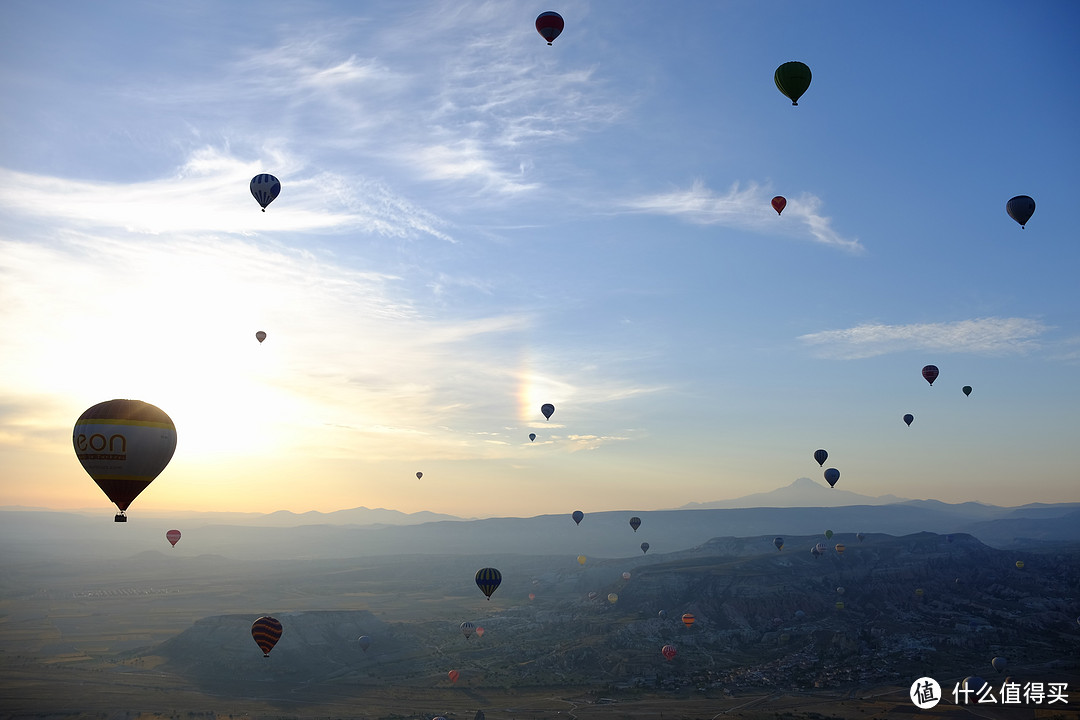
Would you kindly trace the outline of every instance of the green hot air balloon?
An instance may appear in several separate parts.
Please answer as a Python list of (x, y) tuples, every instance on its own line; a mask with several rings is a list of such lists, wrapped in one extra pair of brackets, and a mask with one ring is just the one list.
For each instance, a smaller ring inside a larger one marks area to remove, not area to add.
[(792, 100), (792, 105), (797, 107), (799, 98), (803, 95), (810, 85), (812, 76), (809, 68), (806, 64), (797, 61), (785, 62), (777, 68), (774, 74), (774, 81), (779, 91)]

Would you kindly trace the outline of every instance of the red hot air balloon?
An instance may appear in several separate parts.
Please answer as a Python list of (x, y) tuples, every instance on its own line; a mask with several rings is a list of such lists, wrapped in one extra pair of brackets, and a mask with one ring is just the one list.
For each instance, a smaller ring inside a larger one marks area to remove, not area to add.
[(771, 205), (779, 216), (785, 208), (787, 203), (786, 199), (782, 196), (775, 196), (771, 201)]
[(456, 683), (459, 677), (459, 671), (455, 670), (452, 670), (447, 673), (449, 678), (452, 683)]
[(253, 638), (263, 652), (265, 657), (269, 657), (270, 652), (278, 642), (282, 634), (282, 624), (276, 619), (269, 616), (264, 616), (257, 619), (253, 624), (251, 628), (251, 633)]
[(126, 522), (125, 512), (131, 503), (166, 467), (175, 451), (177, 436), (175, 426), (167, 414), (157, 407), (141, 401), (118, 399), (100, 403), (86, 410), (74, 424), (73, 443), (76, 454), (82, 466), (120, 511), (114, 518), (116, 522)]
[(171, 529), (166, 533), (166, 537), (173, 547), (175, 547), (176, 543), (180, 540), (181, 536), (181, 532), (175, 529)]
[(564, 20), (559, 13), (552, 11), (547, 11), (542, 13), (536, 18), (535, 25), (536, 29), (547, 42), (548, 46), (560, 35), (564, 28)]
[(939, 376), (939, 370), (937, 366), (933, 365), (927, 365), (922, 368), (922, 377), (932, 386), (934, 382)]
[(668, 644), (669, 645), (664, 645), (661, 651), (662, 655), (669, 661), (673, 659), (676, 656), (677, 652), (676, 648), (672, 645)]

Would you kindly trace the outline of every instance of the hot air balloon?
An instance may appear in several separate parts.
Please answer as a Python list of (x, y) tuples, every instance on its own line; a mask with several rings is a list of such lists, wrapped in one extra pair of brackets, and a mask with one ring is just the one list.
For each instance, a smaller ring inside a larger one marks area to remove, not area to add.
[(669, 644), (663, 646), (661, 650), (661, 654), (669, 661), (673, 659), (676, 655), (677, 651), (675, 647)]
[(82, 466), (120, 511), (113, 519), (117, 522), (127, 522), (125, 512), (131, 503), (167, 466), (175, 450), (177, 439), (176, 429), (170, 417), (157, 407), (141, 401), (117, 399), (100, 403), (86, 410), (76, 421), (73, 432), (73, 443), (76, 454)]
[(819, 558), (821, 554), (821, 553), (816, 545), (812, 547), (810, 551), (815, 560)]
[(371, 639), (368, 635), (363, 635), (358, 638), (358, 643), (362, 651), (365, 652), (367, 651), (371, 644)]
[(166, 534), (167, 539), (171, 544), (174, 547), (181, 537), (181, 531), (174, 529), (173, 530), (169, 530)]
[(783, 196), (775, 196), (771, 201), (771, 205), (778, 215), (780, 215), (786, 206), (787, 202)]
[(546, 403), (541, 406), (541, 411), (545, 418), (545, 419), (549, 420), (555, 410), (554, 404)]
[(840, 595), (843, 595), (845, 592), (845, 588), (841, 586), (836, 588), (836, 592)]
[(447, 673), (449, 678), (452, 683), (456, 683), (460, 674), (458, 670), (452, 670)]
[(939, 369), (934, 365), (927, 365), (922, 368), (922, 375), (932, 387), (934, 381), (936, 380), (939, 375)]
[(549, 46), (561, 33), (564, 28), (564, 21), (562, 17), (559, 13), (552, 11), (542, 12), (536, 19), (535, 24), (536, 29), (547, 42)]
[(609, 593), (607, 596), (607, 600), (612, 604), (616, 603), (618, 600), (618, 595), (615, 593)]
[(529, 436), (530, 441), (535, 441), (536, 437), (536, 434), (534, 433), (530, 433)]
[(494, 568), (482, 568), (475, 573), (475, 582), (478, 587), (487, 597), (489, 601), (492, 594), (501, 584), (502, 576), (500, 571)]
[(983, 695), (985, 691), (989, 689), (989, 685), (985, 680), (978, 676), (969, 676), (962, 681), (962, 686), (969, 692), (961, 693), (964, 699), (962, 704), (966, 704), (970, 701), (973, 704), (978, 704), (980, 695)]
[(629, 525), (633, 528), (634, 532), (641, 526), (641, 520), (638, 516), (634, 516), (629, 519)]
[(690, 613), (684, 613), (681, 618), (684, 625), (689, 628), (693, 625), (696, 619), (694, 615)]
[(256, 332), (255, 336), (260, 344), (265, 340), (267, 336), (266, 332), (260, 330)]
[(1003, 672), (1007, 666), (1007, 662), (1006, 658), (1000, 656), (992, 658), (992, 665), (997, 672)]
[(529, 593), (528, 598), (531, 601), (535, 600), (536, 595), (534, 594), (536, 593)]
[(1017, 560), (1015, 563), (1015, 567), (1018, 569), (1023, 569), (1025, 564), (1023, 560)]
[(834, 534), (832, 530), (828, 529), (824, 532), (826, 539), (830, 539), (832, 538)]
[(585, 555), (580, 555), (578, 556), (577, 557), (577, 562), (582, 566), (586, 563), (587, 559)]
[(823, 449), (815, 450), (813, 457), (819, 464), (819, 466), (823, 466), (828, 457), (827, 451)]
[(640, 546), (641, 550), (642, 550), (643, 554), (646, 554), (650, 547), (650, 544), (647, 542), (642, 542)]
[[(665, 618), (667, 614), (665, 610), (662, 609), (658, 611), (658, 617), (662, 619)], [(1080, 618), (1078, 618), (1078, 623), (1080, 623)]]
[(419, 471), (415, 473), (417, 479), (421, 479), (423, 475), (423, 473)]
[(865, 539), (865, 535), (860, 532), (856, 534), (856, 538), (857, 538), (859, 542), (861, 542)]
[(843, 610), (845, 606), (843, 602), (838, 600), (835, 604), (835, 608), (838, 610)]
[(264, 654), (264, 657), (269, 657), (269, 654), (279, 640), (282, 634), (282, 624), (276, 619), (269, 616), (264, 616), (257, 619), (251, 627), (251, 633), (253, 638)]
[(945, 538), (947, 543), (952, 543), (954, 539), (952, 534), (947, 534)]
[(579, 510), (575, 510), (572, 514), (572, 518), (576, 524), (580, 524), (580, 523), (584, 516), (583, 512)]
[(774, 73), (774, 80), (777, 88), (792, 101), (793, 107), (798, 105), (797, 100), (805, 93), (811, 82), (812, 75), (808, 66), (801, 62), (791, 61), (781, 64)]
[(917, 588), (915, 591), (915, 595), (920, 598), (924, 596), (924, 590), (921, 588)]
[(1006, 208), (1008, 215), (1024, 228), (1027, 222), (1031, 217), (1035, 210), (1035, 202), (1031, 197), (1024, 195), (1011, 198), (1007, 203)]
[(970, 395), (972, 391), (972, 387), (968, 385), (964, 386), (963, 385), (962, 391), (965, 395), (966, 396), (970, 396)]
[(459, 626), (462, 633), (468, 641), (471, 636), (475, 628), (474, 624), (468, 621), (464, 621)]
[(631, 573), (624, 571), (621, 576), (623, 580), (629, 580), (631, 577)]
[(843, 543), (838, 543), (835, 547), (835, 551), (840, 555), (841, 555), (845, 552), (846, 547)]
[(485, 632), (485, 630), (482, 626), (478, 626), (475, 630), (475, 632), (478, 638), (483, 636)]
[(782, 550), (783, 546), (784, 546), (784, 542), (782, 537), (775, 537), (773, 541), (774, 546), (776, 547), (778, 551)]
[(829, 468), (824, 471), (824, 478), (830, 485), (830, 487), (835, 487), (836, 482), (840, 479), (840, 473), (837, 469), (833, 468)]
[(250, 192), (261, 206), (264, 213), (266, 208), (279, 194), (281, 189), (281, 183), (275, 176), (268, 174), (259, 174), (252, 178), (250, 185)]
[(909, 413), (903, 416), (903, 420), (906, 424), (909, 428), (914, 419), (914, 416)]
[(815, 548), (819, 555), (823, 555), (827, 550), (827, 546), (823, 543), (818, 543)]

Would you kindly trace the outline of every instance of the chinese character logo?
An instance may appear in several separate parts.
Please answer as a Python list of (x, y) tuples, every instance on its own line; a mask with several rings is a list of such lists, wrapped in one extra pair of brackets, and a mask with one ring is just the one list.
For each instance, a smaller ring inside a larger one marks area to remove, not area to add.
[(910, 697), (914, 705), (921, 709), (929, 709), (935, 707), (941, 699), (941, 690), (937, 681), (929, 677), (922, 677), (915, 681), (910, 688)]

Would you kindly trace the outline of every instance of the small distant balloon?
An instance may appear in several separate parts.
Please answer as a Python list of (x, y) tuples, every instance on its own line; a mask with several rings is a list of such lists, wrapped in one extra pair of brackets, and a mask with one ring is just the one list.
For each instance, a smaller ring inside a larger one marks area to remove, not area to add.
[(903, 416), (903, 420), (906, 424), (909, 428), (914, 419), (913, 415), (909, 413)]
[(823, 449), (819, 449), (814, 452), (813, 458), (819, 463), (819, 466), (823, 466), (828, 457), (827, 451)]
[(629, 519), (629, 523), (635, 533), (641, 524), (641, 520), (638, 516), (634, 516)]
[(536, 19), (535, 24), (536, 29), (541, 36), (546, 40), (548, 45), (552, 45), (553, 41), (560, 35), (564, 28), (564, 20), (559, 13), (552, 11), (542, 12)]
[(837, 543), (834, 549), (837, 553), (837, 554), (841, 555), (845, 552), (846, 548), (846, 546), (841, 543)]
[(255, 336), (260, 344), (263, 343), (267, 336), (266, 332), (260, 330), (256, 332)]
[(864, 533), (858, 532), (856, 535), (857, 540), (860, 542), (864, 541), (865, 537)]
[(459, 671), (455, 670), (448, 671), (448, 677), (452, 683), (456, 683), (460, 675)]
[(280, 182), (275, 176), (268, 174), (258, 174), (250, 182), (250, 192), (261, 206), (264, 213), (266, 208), (279, 195), (281, 188)]
[(618, 600), (618, 595), (615, 593), (609, 593), (607, 596), (607, 600), (612, 604), (616, 603)]
[(584, 516), (583, 512), (579, 510), (575, 510), (572, 514), (572, 518), (576, 524), (580, 524)]
[(774, 73), (774, 81), (778, 89), (791, 100), (793, 106), (798, 106), (798, 100), (805, 92), (811, 83), (812, 75), (809, 67), (804, 63), (797, 61), (790, 61), (780, 65)]
[(818, 543), (815, 547), (815, 549), (819, 555), (823, 555), (827, 550), (827, 546), (823, 543)]
[(970, 395), (972, 391), (972, 387), (968, 385), (964, 385), (966, 386), (963, 386), (962, 391), (965, 395), (966, 396), (970, 396)]
[[(665, 610), (662, 609), (658, 611), (658, 617), (662, 619), (666, 618), (667, 614)], [(1080, 618), (1078, 618), (1078, 623), (1080, 623)]]
[(1024, 561), (1020, 560), (1015, 561), (1015, 567), (1018, 569), (1023, 569), (1025, 565)]
[(830, 468), (825, 470), (824, 474), (824, 478), (830, 485), (830, 487), (834, 487), (840, 477), (840, 472), (835, 468)]
[(684, 613), (681, 618), (684, 625), (689, 628), (695, 623), (696, 619), (694, 615), (690, 613)]
[(423, 475), (423, 472), (419, 471), (418, 470), (415, 474), (417, 478), (417, 479), (421, 479)]
[(253, 638), (264, 654), (264, 657), (269, 657), (269, 654), (279, 640), (282, 634), (282, 624), (276, 619), (269, 616), (264, 616), (257, 619), (251, 627), (251, 633)]
[(478, 638), (483, 636), (485, 632), (485, 630), (482, 626), (478, 626), (475, 630), (475, 634), (476, 634)]
[(629, 580), (631, 577), (631, 573), (624, 571), (621, 576), (623, 580)]
[(577, 562), (581, 565), (587, 564), (586, 563), (587, 559), (585, 555), (581, 555), (577, 556)]
[(462, 633), (467, 640), (470, 638), (475, 628), (474, 624), (468, 621), (464, 621), (459, 626)]
[(1035, 202), (1031, 197), (1024, 195), (1012, 197), (1007, 203), (1006, 208), (1008, 215), (1024, 228), (1027, 222), (1031, 217), (1035, 210)]
[(528, 597), (530, 601), (536, 600), (535, 599), (536, 596), (535, 593), (529, 593)]
[(845, 588), (841, 586), (836, 588), (836, 592), (840, 595), (843, 595), (845, 592)]
[(1006, 668), (1008, 664), (1007, 659), (999, 656), (992, 659), (992, 665), (997, 672), (1003, 672)]
[(647, 553), (651, 545), (647, 542), (642, 542), (640, 546), (641, 551), (642, 550), (643, 554)]
[(541, 406), (541, 411), (545, 418), (549, 420), (555, 410), (554, 404), (546, 403)]
[(530, 441), (535, 441), (536, 437), (536, 434), (534, 433), (530, 433), (528, 437), (529, 437)]
[(932, 386), (934, 382), (939, 376), (939, 370), (937, 366), (933, 365), (927, 365), (922, 368), (922, 377)]
[(916, 596), (922, 598), (925, 593), (923, 589), (919, 588), (915, 590), (915, 594)]
[(771, 201), (771, 205), (778, 215), (780, 215), (786, 206), (787, 202), (783, 196), (775, 196)]
[(368, 635), (363, 635), (358, 638), (358, 642), (359, 646), (363, 652), (367, 651), (371, 644), (371, 639)]
[(167, 539), (171, 544), (174, 548), (181, 537), (181, 531), (174, 529), (173, 530), (169, 530), (166, 534)]
[(831, 529), (827, 529), (824, 534), (825, 534), (826, 539), (830, 539), (833, 537), (834, 533)]
[(676, 648), (669, 644), (663, 646), (661, 652), (666, 659), (670, 661), (676, 656), (677, 652)]
[(493, 592), (500, 586), (502, 578), (501, 572), (494, 568), (489, 567), (487, 568), (482, 568), (475, 573), (475, 582), (478, 587), (489, 600)]
[(784, 541), (782, 537), (775, 537), (773, 541), (774, 546), (776, 547), (778, 551), (782, 550), (784, 545)]

